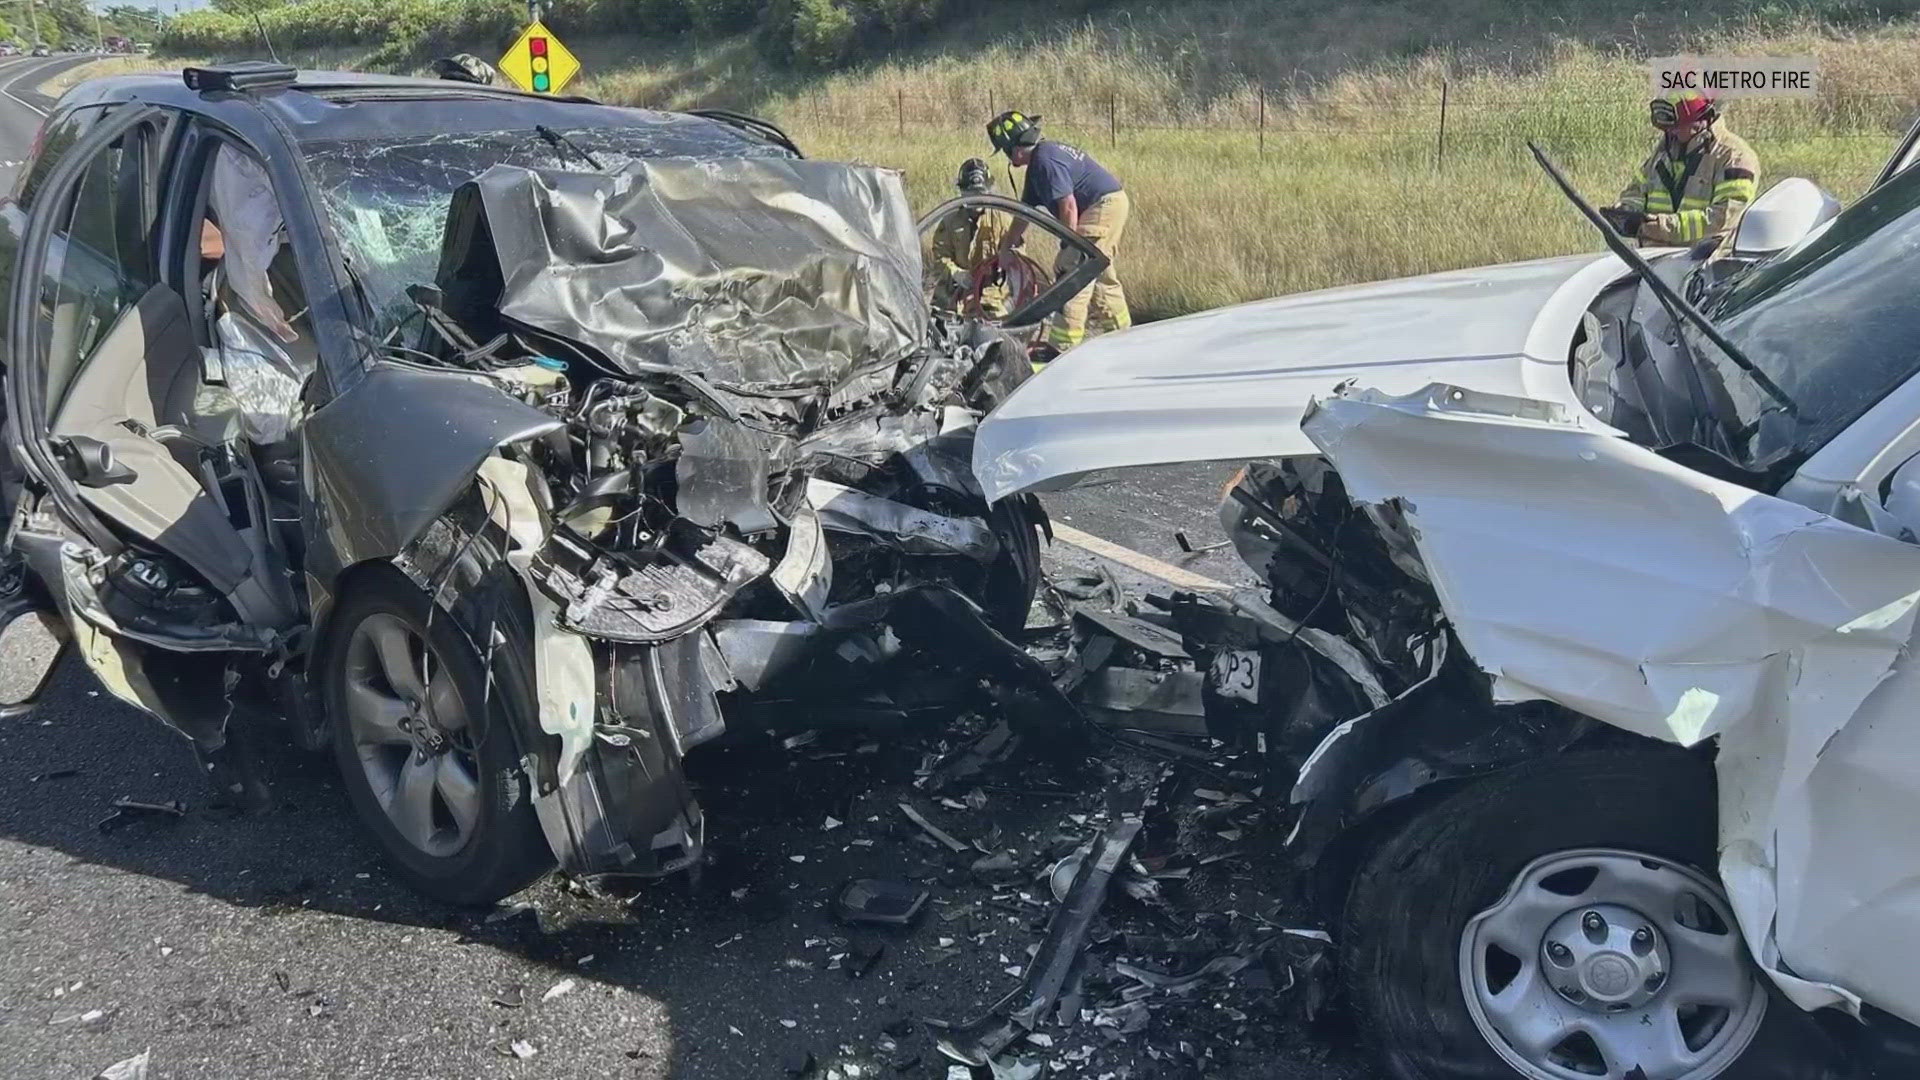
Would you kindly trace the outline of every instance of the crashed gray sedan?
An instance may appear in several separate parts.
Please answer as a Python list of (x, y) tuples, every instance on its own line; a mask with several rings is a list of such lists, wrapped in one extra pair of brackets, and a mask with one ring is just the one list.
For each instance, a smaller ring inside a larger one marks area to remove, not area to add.
[[(60, 101), (5, 219), (7, 280), (4, 648), (10, 709), (27, 709), (61, 651), (76, 651), (109, 691), (183, 731), (223, 798), (257, 808), (271, 798), (248, 750), (261, 717), (286, 716), (299, 741), (336, 757), (352, 803), (393, 861), (418, 888), (457, 902), (486, 902), (516, 890), (556, 860), (571, 872), (665, 873), (699, 859), (704, 827), (681, 758), (738, 717), (850, 709), (912, 711), (956, 621), (990, 644), (1023, 621), (1037, 583), (1040, 511), (1032, 498), (987, 504), (969, 469), (973, 424), (1027, 374), (1024, 352), (1003, 326), (933, 316), (922, 285), (919, 234), (897, 173), (805, 159), (777, 129), (742, 116), (652, 113), (461, 84), (237, 66), (86, 82)], [(1079, 277), (1005, 320), (1035, 322)]]

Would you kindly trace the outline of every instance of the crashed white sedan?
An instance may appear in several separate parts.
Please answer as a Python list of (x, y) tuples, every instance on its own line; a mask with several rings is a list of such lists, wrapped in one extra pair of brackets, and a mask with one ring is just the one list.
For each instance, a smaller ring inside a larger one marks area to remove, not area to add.
[(1920, 357), (1920, 172), (1895, 169), (1845, 212), (1805, 181), (1785, 181), (1753, 206), (1729, 252), (1631, 252), (1559, 258), (1288, 297), (1161, 323), (1091, 342), (1023, 386), (980, 427), (974, 465), (989, 499), (1060, 489), (1100, 470), (1190, 461), (1249, 459), (1221, 510), (1228, 534), (1268, 589), (1222, 596), (1176, 594), (1161, 605), (1202, 664), (1207, 720), (1218, 736), (1256, 743), (1292, 779), (1299, 816), (1289, 843), (1333, 896), (1345, 972), (1364, 1037), (1397, 1078), (1519, 1075), (1536, 1080), (1820, 1076), (1839, 1034), (1888, 1034), (1920, 1019), (1920, 829), (1920, 666), (1911, 653), (1920, 580)]

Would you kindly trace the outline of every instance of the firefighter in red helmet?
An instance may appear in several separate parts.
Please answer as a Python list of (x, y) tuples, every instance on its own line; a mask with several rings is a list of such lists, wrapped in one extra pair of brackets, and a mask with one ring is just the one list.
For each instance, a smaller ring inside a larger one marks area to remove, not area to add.
[(1602, 211), (1617, 232), (1650, 245), (1690, 245), (1710, 238), (1724, 240), (1730, 238), (1744, 210), (1756, 196), (1759, 177), (1759, 160), (1746, 142), (1725, 128), (1715, 103), (1704, 95), (1688, 94), (1651, 101), (1651, 123), (1662, 132), (1658, 144), (1619, 198), (1617, 205)]

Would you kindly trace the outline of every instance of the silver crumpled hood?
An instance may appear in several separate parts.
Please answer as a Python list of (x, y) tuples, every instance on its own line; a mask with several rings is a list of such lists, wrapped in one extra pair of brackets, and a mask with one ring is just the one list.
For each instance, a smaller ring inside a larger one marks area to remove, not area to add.
[(1566, 376), (1568, 344), (1588, 303), (1626, 268), (1613, 256), (1588, 254), (1459, 271), (1296, 295), (1209, 311), (1095, 339), (1072, 351), (1027, 382), (980, 426), (973, 465), (989, 499), (1070, 486), (1075, 478), (1097, 470), (1198, 461), (1270, 458), (1318, 452), (1298, 427), (1307, 403), (1351, 378), (1388, 393), (1405, 393), (1435, 383), (1578, 405)]

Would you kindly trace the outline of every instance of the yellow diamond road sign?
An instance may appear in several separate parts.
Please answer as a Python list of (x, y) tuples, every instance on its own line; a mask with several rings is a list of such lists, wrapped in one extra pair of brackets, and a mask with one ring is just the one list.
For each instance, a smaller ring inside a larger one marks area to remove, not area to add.
[(524, 91), (544, 94), (557, 94), (580, 70), (580, 61), (539, 21), (533, 21), (501, 58), (499, 69)]

